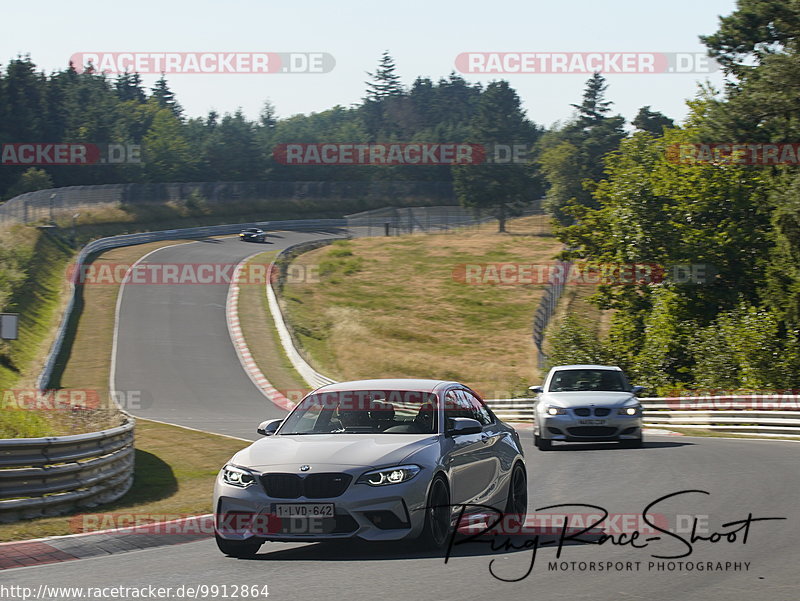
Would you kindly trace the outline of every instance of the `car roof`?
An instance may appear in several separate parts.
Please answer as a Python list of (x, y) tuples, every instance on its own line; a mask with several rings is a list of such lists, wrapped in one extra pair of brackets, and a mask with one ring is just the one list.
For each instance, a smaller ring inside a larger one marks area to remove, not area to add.
[(604, 365), (584, 364), (576, 364), (574, 365), (563, 365), (555, 366), (550, 370), (552, 371), (574, 369), (592, 369), (601, 370), (618, 371), (622, 371), (621, 367), (615, 366)]
[(324, 392), (348, 391), (363, 390), (394, 390), (430, 392), (450, 384), (457, 385), (457, 382), (429, 379), (407, 379), (399, 378), (397, 379), (375, 379), (348, 381), (335, 383), (324, 386), (314, 391), (315, 393)]

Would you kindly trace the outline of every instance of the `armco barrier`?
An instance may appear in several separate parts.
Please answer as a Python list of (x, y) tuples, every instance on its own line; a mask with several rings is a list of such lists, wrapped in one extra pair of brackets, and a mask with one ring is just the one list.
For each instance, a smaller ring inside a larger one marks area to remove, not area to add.
[[(756, 395), (748, 396), (655, 397), (639, 399), (643, 407), (644, 426), (677, 430), (686, 429), (703, 429), (721, 432), (764, 437), (800, 437), (800, 410), (780, 410), (782, 406), (800, 407), (800, 395)], [(514, 399), (490, 399), (485, 401), (500, 419), (507, 421), (529, 421), (534, 419), (533, 409), (536, 398), (518, 398)], [(756, 407), (752, 409), (713, 409), (703, 408), (714, 404), (725, 406), (730, 404), (748, 405)], [(675, 409), (695, 403), (699, 409)], [(757, 409), (759, 405), (776, 407), (776, 409)]]
[[(284, 351), (294, 368), (303, 378), (313, 390), (336, 381), (314, 370), (299, 351), (294, 342), (293, 336), (283, 316), (273, 284), (273, 277), (269, 277), (266, 286), (266, 292), (269, 308)], [(296, 244), (288, 247), (280, 252), (270, 266), (270, 273), (274, 269), (282, 270), (288, 257), (301, 252), (305, 252), (324, 245), (330, 244), (334, 240), (315, 240)], [(282, 273), (277, 277), (282, 278), (284, 274)]]
[(84, 507), (90, 507), (116, 500), (128, 491), (133, 481), (134, 465), (134, 418), (127, 416), (124, 424), (108, 430), (70, 436), (18, 439), (0, 439), (0, 522), (10, 522), (28, 518), (56, 515)]
[[(702, 429), (753, 436), (774, 437), (800, 436), (800, 410), (780, 410), (780, 406), (800, 407), (800, 395), (736, 395), (732, 396), (666, 397), (643, 398), (639, 399), (644, 409), (645, 425), (679, 430), (684, 429)], [(707, 408), (714, 405), (718, 406), (737, 405), (748, 408), (730, 409)], [(694, 404), (698, 408), (687, 408)], [(770, 405), (777, 409), (767, 409)]]
[[(117, 236), (98, 239), (86, 245), (80, 252), (75, 262), (73, 273), (79, 273), (84, 262), (93, 253), (114, 248), (134, 245), (157, 241), (197, 238), (238, 233), (242, 228), (257, 227), (266, 231), (287, 230), (306, 230), (344, 228), (347, 224), (345, 219), (322, 219), (318, 220), (301, 220), (271, 221), (178, 229)], [(37, 387), (41, 390), (46, 388), (50, 380), (54, 366), (60, 352), (71, 313), (74, 305), (75, 293), (75, 285), (71, 283), (70, 299), (43, 369), (37, 381)]]

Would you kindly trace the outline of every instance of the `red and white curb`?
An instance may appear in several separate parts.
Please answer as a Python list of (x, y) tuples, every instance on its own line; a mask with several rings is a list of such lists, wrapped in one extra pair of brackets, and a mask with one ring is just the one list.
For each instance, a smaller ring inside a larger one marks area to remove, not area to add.
[(204, 514), (165, 521), (66, 535), (27, 540), (0, 543), (0, 570), (10, 569), (98, 557), (139, 550), (187, 543), (214, 537), (214, 514)]
[[(238, 282), (244, 264), (257, 253), (241, 261), (236, 267), (228, 293), (226, 303), (226, 317), (230, 336), (242, 366), (244, 370), (255, 385), (269, 400), (279, 408), (288, 411), (294, 408), (295, 404), (273, 386), (260, 370), (252, 356), (243, 334), (238, 314), (238, 304), (240, 289)], [(268, 271), (268, 278), (271, 274), (272, 262)]]

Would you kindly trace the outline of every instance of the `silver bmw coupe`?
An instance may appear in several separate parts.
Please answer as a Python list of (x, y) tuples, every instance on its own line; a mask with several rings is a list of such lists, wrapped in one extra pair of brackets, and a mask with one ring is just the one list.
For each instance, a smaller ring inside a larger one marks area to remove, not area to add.
[(378, 379), (329, 384), (310, 393), (282, 420), (264, 421), (257, 430), (265, 437), (234, 455), (218, 474), (214, 494), (216, 540), (221, 552), (234, 557), (254, 556), (264, 541), (321, 541), (356, 537), (370, 541), (416, 540), (428, 548), (441, 549), (447, 544), (460, 516), (487, 512), (487, 508), (523, 519), (527, 509), (527, 475), (520, 438), (513, 428), (499, 420), (473, 390), (456, 382), (418, 379)]

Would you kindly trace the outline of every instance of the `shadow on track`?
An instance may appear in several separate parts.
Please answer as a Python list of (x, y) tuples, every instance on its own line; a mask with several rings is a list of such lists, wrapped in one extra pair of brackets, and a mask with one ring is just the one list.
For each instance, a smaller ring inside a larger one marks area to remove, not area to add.
[[(305, 544), (289, 549), (276, 548), (280, 543), (265, 543), (260, 552), (252, 558), (242, 561), (375, 561), (431, 558), (444, 559), (444, 551), (432, 551), (420, 548), (415, 541), (401, 542), (369, 542), (356, 539)], [(532, 535), (503, 537), (496, 541), (493, 550), (491, 537), (482, 537), (476, 540), (466, 541), (462, 538), (457, 538), (451, 553), (451, 558), (468, 557), (498, 557), (504, 554), (524, 552), (531, 552), (531, 548), (524, 548), (526, 541), (532, 541)], [(540, 552), (546, 552), (551, 548), (555, 553), (556, 539), (552, 534), (542, 535), (540, 541)], [(565, 541), (563, 546), (583, 545), (597, 540), (598, 536), (586, 534), (586, 542)], [(507, 540), (511, 543), (508, 549), (502, 544)]]
[(679, 447), (684, 446), (692, 446), (696, 444), (691, 442), (665, 441), (645, 441), (642, 447), (632, 449), (619, 446), (617, 442), (585, 443), (580, 443), (554, 444), (549, 452), (570, 452), (600, 450), (606, 451), (611, 450), (638, 452), (644, 452), (650, 450)]

